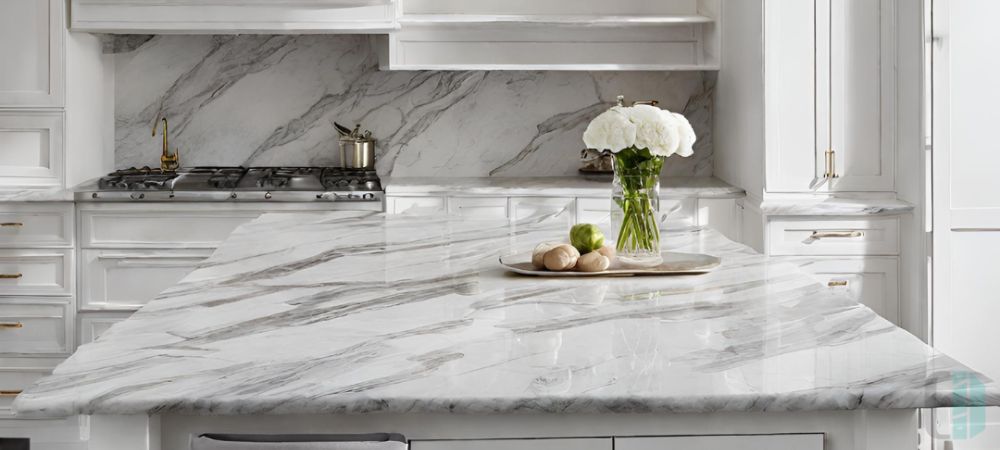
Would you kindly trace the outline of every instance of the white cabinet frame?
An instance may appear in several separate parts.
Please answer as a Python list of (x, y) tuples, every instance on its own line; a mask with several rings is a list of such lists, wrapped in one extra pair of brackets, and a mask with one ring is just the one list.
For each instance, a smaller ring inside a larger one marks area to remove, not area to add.
[[(52, 112), (30, 111), (0, 111), (0, 143), (10, 143), (0, 147), (0, 152), (27, 152), (29, 160), (37, 161), (28, 166), (16, 161), (19, 155), (0, 155), (0, 188), (49, 188), (62, 186), (65, 174), (64, 165), (64, 113), (59, 111)], [(27, 144), (35, 147), (15, 147), (19, 144)], [(6, 160), (12, 161), (6, 165), (2, 163)]]
[[(44, 62), (48, 81), (34, 90), (16, 90), (0, 85), (0, 109), (11, 107), (62, 107), (65, 103), (64, 23), (63, 18), (64, 0), (17, 0), (20, 1), (37, 2), (37, 6), (45, 6), (47, 10), (47, 17), (38, 17), (40, 22), (47, 19), (47, 23), (39, 23), (38, 34), (31, 36), (18, 36), (9, 40), (0, 29), (0, 48), (10, 45), (14, 48), (25, 49), (19, 39), (35, 39), (48, 45), (40, 45), (40, 54), (35, 55), (39, 62)], [(13, 6), (14, 1), (4, 0), (5, 5), (0, 6), (0, 13)], [(18, 70), (18, 67), (6, 66), (12, 61), (4, 61), (3, 71)]]

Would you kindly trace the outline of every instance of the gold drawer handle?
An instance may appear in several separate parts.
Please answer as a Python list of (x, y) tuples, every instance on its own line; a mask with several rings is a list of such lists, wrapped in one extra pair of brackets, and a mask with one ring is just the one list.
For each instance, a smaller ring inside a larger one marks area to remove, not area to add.
[(0, 279), (19, 279), (23, 277), (23, 273), (15, 273), (11, 274), (0, 274)]
[(21, 222), (2, 222), (4, 223), (0, 223), (0, 227), (22, 227), (24, 224)]
[(24, 327), (23, 323), (19, 322), (0, 322), (0, 328), (13, 329), (17, 329), (22, 328)]
[(0, 390), (0, 397), (15, 397), (22, 393), (24, 391), (20, 390)]
[(830, 287), (841, 287), (848, 286), (849, 282), (846, 280), (831, 280), (826, 284)]
[(858, 238), (864, 236), (864, 232), (857, 230), (852, 230), (850, 231), (813, 231), (810, 236), (811, 239), (836, 238)]

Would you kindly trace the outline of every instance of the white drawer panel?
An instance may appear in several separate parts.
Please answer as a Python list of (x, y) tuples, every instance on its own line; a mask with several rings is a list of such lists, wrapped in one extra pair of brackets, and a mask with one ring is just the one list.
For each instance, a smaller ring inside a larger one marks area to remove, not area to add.
[(388, 197), (386, 200), (386, 211), (391, 214), (409, 213), (422, 214), (428, 214), (445, 213), (447, 209), (445, 197)]
[(510, 217), (515, 220), (522, 220), (530, 217), (560, 213), (559, 217), (566, 218), (571, 221), (576, 212), (575, 203), (574, 198), (534, 197), (514, 197), (510, 199)]
[(132, 312), (82, 312), (78, 314), (79, 323), (78, 330), (78, 345), (83, 345), (94, 341), (99, 337), (113, 325), (126, 319), (131, 316)]
[(167, 288), (172, 287), (213, 252), (209, 249), (191, 249), (187, 250), (82, 250), (82, 267), (80, 310), (136, 310)]
[(80, 211), (81, 221), (81, 247), (89, 248), (215, 248), (232, 233), (235, 228), (259, 216), (260, 212), (248, 211), (170, 211), (166, 212), (96, 211)]
[(24, 204), (0, 204), (0, 247), (69, 247), (73, 245), (73, 205), (69, 203), (26, 203)]
[(771, 220), (768, 225), (768, 247), (770, 255), (895, 255), (899, 253), (898, 233), (898, 221), (895, 217), (851, 220), (817, 220), (779, 219)]
[(502, 219), (508, 217), (508, 199), (505, 197), (449, 197), (447, 202), (448, 204), (448, 212), (454, 215), (482, 219)]
[(611, 438), (561, 438), (557, 439), (503, 439), (481, 440), (445, 440), (437, 441), (431, 440), (421, 441), (415, 440), (410, 443), (410, 450), (554, 450), (612, 450), (612, 442)]
[(73, 290), (71, 265), (73, 251), (69, 249), (34, 249), (30, 250), (0, 250), (0, 295), (71, 295)]
[(813, 275), (822, 283), (833, 289), (844, 292), (859, 302), (867, 306), (880, 315), (894, 323), (899, 323), (898, 258), (892, 257), (866, 257), (862, 258), (789, 258), (805, 271)]
[(56, 187), (62, 184), (64, 171), (62, 166), (64, 122), (63, 112), (48, 112), (0, 111), (0, 186), (9, 187)]
[(69, 301), (65, 299), (51, 298), (28, 299), (17, 298), (13, 299), (0, 299), (0, 354), (63, 354), (69, 351), (68, 337), (70, 333), (69, 310)]
[(45, 367), (12, 368), (6, 367), (0, 367), (0, 419), (9, 418), (13, 416), (11, 406), (17, 394), (27, 388), (35, 381), (51, 373), (52, 369)]
[(801, 450), (823, 450), (824, 435), (820, 433), (803, 434), (747, 435), (705, 436), (675, 436), (653, 437), (614, 438), (614, 450), (664, 450), (673, 449), (696, 450)]

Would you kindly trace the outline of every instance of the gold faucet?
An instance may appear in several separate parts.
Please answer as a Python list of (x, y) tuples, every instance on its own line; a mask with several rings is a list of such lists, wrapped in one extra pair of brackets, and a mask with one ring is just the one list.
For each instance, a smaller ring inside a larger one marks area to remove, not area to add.
[[(170, 155), (168, 139), (168, 122), (166, 116), (161, 119), (163, 124), (162, 137), (162, 153), (160, 158), (162, 171), (169, 171), (176, 170), (179, 166), (179, 150), (174, 149), (173, 154)], [(156, 137), (157, 127), (158, 123), (154, 123), (154, 127), (152, 131), (152, 136)]]

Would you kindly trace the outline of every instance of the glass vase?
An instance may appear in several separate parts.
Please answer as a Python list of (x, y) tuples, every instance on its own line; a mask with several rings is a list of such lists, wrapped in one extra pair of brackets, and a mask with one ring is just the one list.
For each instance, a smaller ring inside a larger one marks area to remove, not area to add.
[[(625, 267), (638, 268), (654, 267), (662, 263), (660, 244), (659, 182), (662, 159), (655, 156), (653, 160), (618, 154), (615, 158), (612, 194), (612, 228), (617, 231), (615, 242), (619, 264)], [(622, 153), (630, 151), (625, 149)]]

